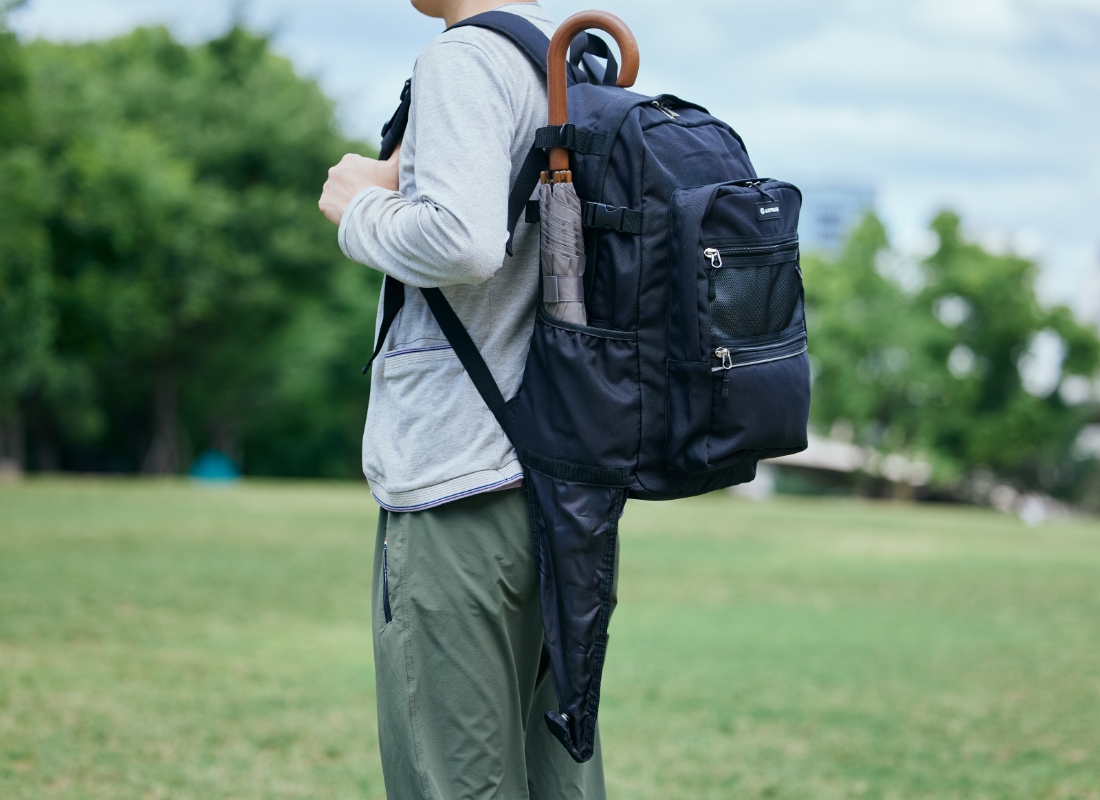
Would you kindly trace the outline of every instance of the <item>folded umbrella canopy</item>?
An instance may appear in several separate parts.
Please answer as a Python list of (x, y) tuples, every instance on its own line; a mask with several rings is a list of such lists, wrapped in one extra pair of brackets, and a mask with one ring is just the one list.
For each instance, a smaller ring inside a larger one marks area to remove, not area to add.
[(583, 278), (586, 260), (584, 245), (581, 204), (572, 182), (553, 183), (544, 181), (539, 188), (541, 232), (541, 264), (543, 276), (543, 301), (546, 312), (555, 319), (582, 325), (588, 324), (584, 303)]

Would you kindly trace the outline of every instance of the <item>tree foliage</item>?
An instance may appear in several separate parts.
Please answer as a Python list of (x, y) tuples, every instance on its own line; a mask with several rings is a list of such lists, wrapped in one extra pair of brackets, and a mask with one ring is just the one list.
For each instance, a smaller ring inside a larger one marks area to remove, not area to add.
[[(340, 256), (333, 230), (316, 209), (316, 199), (327, 168), (345, 152), (365, 150), (337, 133), (331, 102), (260, 37), (237, 26), (204, 45), (184, 46), (162, 28), (146, 28), (112, 40), (78, 45), (40, 42), (24, 45), (0, 27), (0, 459), (25, 435), (31, 467), (171, 471), (186, 468), (191, 452), (215, 445), (258, 474), (354, 476), (369, 385), (357, 372), (370, 346), (381, 276)], [(1036, 264), (1023, 258), (987, 252), (961, 236), (958, 217), (944, 212), (932, 224), (940, 246), (901, 283), (885, 231), (873, 215), (864, 220), (839, 258), (804, 258), (814, 374), (813, 424), (824, 430), (848, 430), (860, 442), (884, 451), (917, 454), (934, 464), (934, 481), (947, 485), (983, 466), (1023, 486), (1066, 487), (1072, 444), (1091, 407), (1067, 405), (1061, 393), (1028, 387), (1020, 371), (1037, 336), (1055, 337), (1064, 346), (1063, 374), (1093, 376), (1100, 356), (1096, 333), (1076, 322), (1066, 308), (1044, 309), (1035, 298)]]
[(57, 376), (50, 346), (55, 327), (51, 304), (51, 280), (48, 257), (48, 239), (44, 225), (50, 191), (39, 155), (34, 146), (28, 82), (18, 41), (3, 25), (3, 10), (0, 6), (0, 458), (22, 458), (22, 425), (19, 413), (19, 400), (40, 386), (56, 388)]
[[(347, 262), (336, 247), (334, 231), (315, 208), (327, 168), (355, 146), (336, 133), (332, 106), (313, 82), (297, 77), (288, 61), (273, 54), (266, 39), (237, 27), (203, 46), (183, 46), (162, 28), (141, 29), (109, 41), (78, 45), (34, 42), (21, 51), (38, 174), (27, 164), (21, 184), (30, 197), (15, 204), (39, 221), (11, 226), (24, 238), (38, 234), (42, 247), (12, 246), (47, 263), (49, 347), (54, 380), (41, 379), (13, 388), (42, 466), (176, 471), (187, 466), (190, 452), (212, 444), (241, 456), (250, 470), (286, 474), (353, 474), (367, 388), (355, 365), (369, 345), (379, 281), (371, 271)], [(307, 389), (288, 376), (309, 375)], [(24, 312), (34, 304), (15, 301)], [(306, 346), (293, 336), (312, 337)]]
[(897, 255), (891, 252), (883, 225), (872, 215), (864, 219), (836, 260), (813, 255), (804, 258), (814, 379), (813, 422), (822, 430), (849, 430), (858, 441), (885, 451), (906, 452), (931, 460), (935, 481), (942, 485), (955, 481), (982, 466), (1023, 487), (1066, 488), (1074, 478), (1065, 468), (1072, 463), (1072, 444), (1094, 407), (1068, 405), (1054, 383), (1038, 396), (1029, 392), (1021, 373), (1036, 336), (1057, 336), (1063, 345), (1062, 375), (1092, 376), (1100, 360), (1100, 346), (1095, 331), (1078, 323), (1066, 307), (1043, 308), (1035, 296), (1036, 263), (1016, 255), (994, 255), (962, 237), (959, 217), (946, 211), (936, 217), (931, 226), (938, 239), (938, 249), (921, 263), (909, 265), (908, 280), (899, 280)]

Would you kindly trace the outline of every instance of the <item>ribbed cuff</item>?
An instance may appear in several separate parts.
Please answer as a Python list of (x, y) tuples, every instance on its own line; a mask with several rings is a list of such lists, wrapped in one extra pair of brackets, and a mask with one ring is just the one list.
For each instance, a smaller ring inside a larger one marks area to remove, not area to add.
[(343, 254), (350, 259), (355, 260), (353, 256), (349, 251), (347, 243), (347, 235), (350, 222), (358, 207), (372, 192), (379, 191), (390, 191), (377, 186), (373, 186), (365, 189), (359, 193), (350, 201), (343, 214), (338, 229), (338, 243)]

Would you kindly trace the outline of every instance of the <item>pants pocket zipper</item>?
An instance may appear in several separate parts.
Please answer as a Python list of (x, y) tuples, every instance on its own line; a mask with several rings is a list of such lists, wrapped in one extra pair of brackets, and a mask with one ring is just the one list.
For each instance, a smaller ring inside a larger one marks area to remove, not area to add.
[(383, 547), (382, 579), (382, 602), (385, 620), (388, 625), (392, 620), (388, 583), (388, 540), (384, 538)]

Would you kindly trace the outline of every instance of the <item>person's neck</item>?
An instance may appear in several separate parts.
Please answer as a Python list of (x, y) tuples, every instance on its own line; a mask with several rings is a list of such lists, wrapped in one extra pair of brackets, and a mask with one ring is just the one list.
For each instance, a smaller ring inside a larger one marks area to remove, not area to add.
[(513, 3), (524, 3), (535, 4), (538, 0), (463, 0), (456, 4), (452, 12), (444, 17), (445, 25), (449, 28), (458, 22), (473, 16)]

